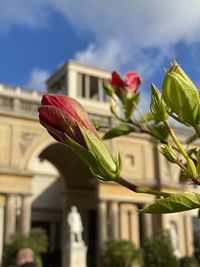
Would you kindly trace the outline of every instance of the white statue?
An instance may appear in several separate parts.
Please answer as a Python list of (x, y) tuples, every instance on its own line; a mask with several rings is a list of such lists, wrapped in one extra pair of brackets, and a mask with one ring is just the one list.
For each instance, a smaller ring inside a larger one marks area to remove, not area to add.
[(82, 237), (83, 226), (80, 214), (78, 213), (77, 208), (76, 206), (72, 206), (71, 209), (70, 213), (68, 215), (67, 221), (70, 228), (70, 240), (72, 243), (77, 242), (83, 242)]

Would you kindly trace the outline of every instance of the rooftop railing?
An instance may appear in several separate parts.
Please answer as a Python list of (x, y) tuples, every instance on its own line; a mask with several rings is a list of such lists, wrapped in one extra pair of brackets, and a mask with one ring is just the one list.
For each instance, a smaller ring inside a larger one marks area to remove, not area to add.
[[(35, 117), (35, 118), (38, 116), (37, 111), (38, 107), (40, 104), (41, 99), (42, 95), (41, 92), (24, 90), (18, 87), (17, 88), (7, 87), (0, 84), (0, 113), (10, 112), (9, 113), (9, 114), (13, 114), (13, 116), (18, 115), (26, 117), (28, 116)], [(90, 113), (90, 117), (91, 119), (96, 121), (99, 125), (105, 127), (109, 127), (112, 125), (114, 125), (114, 121), (112, 117), (108, 115), (108, 116), (103, 115), (95, 113)]]

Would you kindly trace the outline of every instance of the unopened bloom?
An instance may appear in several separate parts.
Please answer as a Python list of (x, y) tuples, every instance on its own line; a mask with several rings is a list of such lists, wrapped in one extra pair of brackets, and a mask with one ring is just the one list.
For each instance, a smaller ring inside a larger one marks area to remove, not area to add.
[(165, 77), (163, 81), (163, 85), (162, 96), (164, 100), (167, 105), (171, 110), (173, 112), (177, 115), (180, 120), (187, 124), (194, 126), (199, 122), (199, 93), (196, 87), (190, 79), (177, 63), (175, 60), (174, 60), (167, 71)]
[(89, 119), (88, 115), (86, 111), (79, 102), (74, 99), (67, 96), (61, 95), (44, 95), (41, 102), (41, 105), (38, 109), (40, 122), (55, 139), (60, 142), (70, 147), (90, 168), (94, 174), (102, 179), (110, 180), (118, 177), (121, 168), (120, 159), (115, 159), (111, 154), (107, 148), (98, 135), (96, 130)]
[(114, 90), (117, 96), (120, 98), (122, 97), (122, 94), (124, 94), (128, 97), (131, 97), (136, 93), (139, 86), (142, 82), (142, 80), (138, 73), (134, 71), (128, 71), (125, 76), (124, 80), (121, 78), (119, 74), (115, 71), (114, 71), (110, 80), (109, 79), (109, 83), (114, 87)]
[(98, 134), (96, 130), (93, 126), (90, 121), (87, 113), (83, 107), (81, 106), (79, 102), (72, 98), (62, 95), (43, 95), (41, 105), (38, 109), (40, 122), (56, 140), (62, 143), (66, 144), (66, 134), (75, 141), (81, 145), (85, 147), (85, 142), (81, 132), (79, 126), (82, 126), (93, 134), (98, 138)]

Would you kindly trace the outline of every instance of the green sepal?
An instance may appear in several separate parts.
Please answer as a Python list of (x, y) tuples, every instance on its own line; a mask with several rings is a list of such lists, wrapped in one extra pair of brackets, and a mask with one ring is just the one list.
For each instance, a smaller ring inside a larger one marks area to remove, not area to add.
[(121, 124), (116, 127), (112, 128), (104, 134), (103, 138), (101, 139), (106, 140), (114, 138), (125, 135), (127, 135), (132, 132), (136, 132), (135, 131), (134, 127), (127, 124)]
[(116, 163), (114, 158), (109, 151), (106, 145), (99, 139), (87, 130), (81, 126), (79, 127), (86, 143), (88, 150), (96, 160), (96, 167), (97, 165), (99, 172), (100, 170), (100, 175), (103, 179), (112, 180), (116, 178), (117, 174), (117, 168)]
[(161, 121), (165, 121), (167, 120), (169, 116), (166, 110), (167, 110), (166, 105), (163, 99), (162, 98), (160, 91), (158, 90), (156, 86), (152, 83), (151, 86), (151, 103), (150, 105), (151, 111), (154, 116), (156, 121), (160, 122)]
[(188, 157), (186, 160), (187, 160), (187, 168), (190, 178), (195, 179), (198, 177), (197, 169), (193, 161), (193, 160)]
[(141, 96), (140, 92), (139, 94), (138, 92), (137, 94), (130, 98), (125, 94), (123, 94), (123, 105), (125, 116), (125, 117), (127, 120), (131, 118), (135, 109), (137, 106), (140, 100)]
[(175, 59), (173, 59), (173, 60), (170, 67), (169, 71), (173, 71), (183, 77), (188, 83), (189, 84), (192, 86), (194, 86), (193, 82), (192, 81), (188, 76), (183, 70), (178, 63), (177, 63)]
[(176, 194), (160, 199), (156, 200), (155, 202), (144, 208), (140, 210), (138, 210), (142, 213), (160, 214), (167, 213), (171, 213), (184, 211), (193, 209), (200, 208), (200, 194), (191, 192), (183, 192), (181, 193)]
[(95, 169), (96, 164), (96, 160), (93, 156), (87, 149), (80, 145), (76, 142), (70, 137), (66, 134), (65, 135), (67, 143), (74, 153), (80, 157), (90, 168), (90, 166), (94, 166)]
[(116, 170), (116, 174), (117, 176), (115, 177), (120, 177), (120, 175), (122, 167), (122, 161), (120, 153), (118, 153), (117, 157), (113, 160), (115, 160), (117, 169)]
[(115, 91), (113, 87), (109, 82), (110, 81), (105, 80), (107, 81), (104, 81), (104, 89), (107, 95), (110, 95), (108, 96), (112, 97)]

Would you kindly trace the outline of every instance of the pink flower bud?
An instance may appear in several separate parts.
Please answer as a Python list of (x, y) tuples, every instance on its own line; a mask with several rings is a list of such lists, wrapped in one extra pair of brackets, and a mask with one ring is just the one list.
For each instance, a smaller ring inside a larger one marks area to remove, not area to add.
[(79, 102), (67, 96), (61, 95), (44, 95), (41, 102), (41, 106), (38, 108), (39, 114), (40, 123), (46, 128), (50, 135), (54, 137), (58, 141), (62, 143), (67, 144), (66, 138), (66, 134), (76, 142), (82, 146), (86, 148), (86, 145), (82, 134), (79, 127), (80, 125), (89, 131), (98, 138), (99, 138), (95, 128), (93, 126), (89, 119), (88, 115), (86, 111)]
[(128, 73), (127, 71), (125, 78), (125, 82), (127, 86), (126, 87), (127, 92), (137, 93), (136, 92), (139, 86), (142, 82), (142, 80), (140, 76), (134, 71), (129, 71)]
[(117, 72), (113, 72), (112, 74), (112, 78), (109, 81), (110, 84), (115, 88), (115, 92), (118, 97), (121, 98), (123, 97), (121, 95), (123, 91), (123, 93), (128, 96), (131, 97), (135, 94), (139, 86), (142, 82), (142, 80), (140, 76), (134, 71), (130, 71), (126, 73), (124, 80), (123, 80)]

